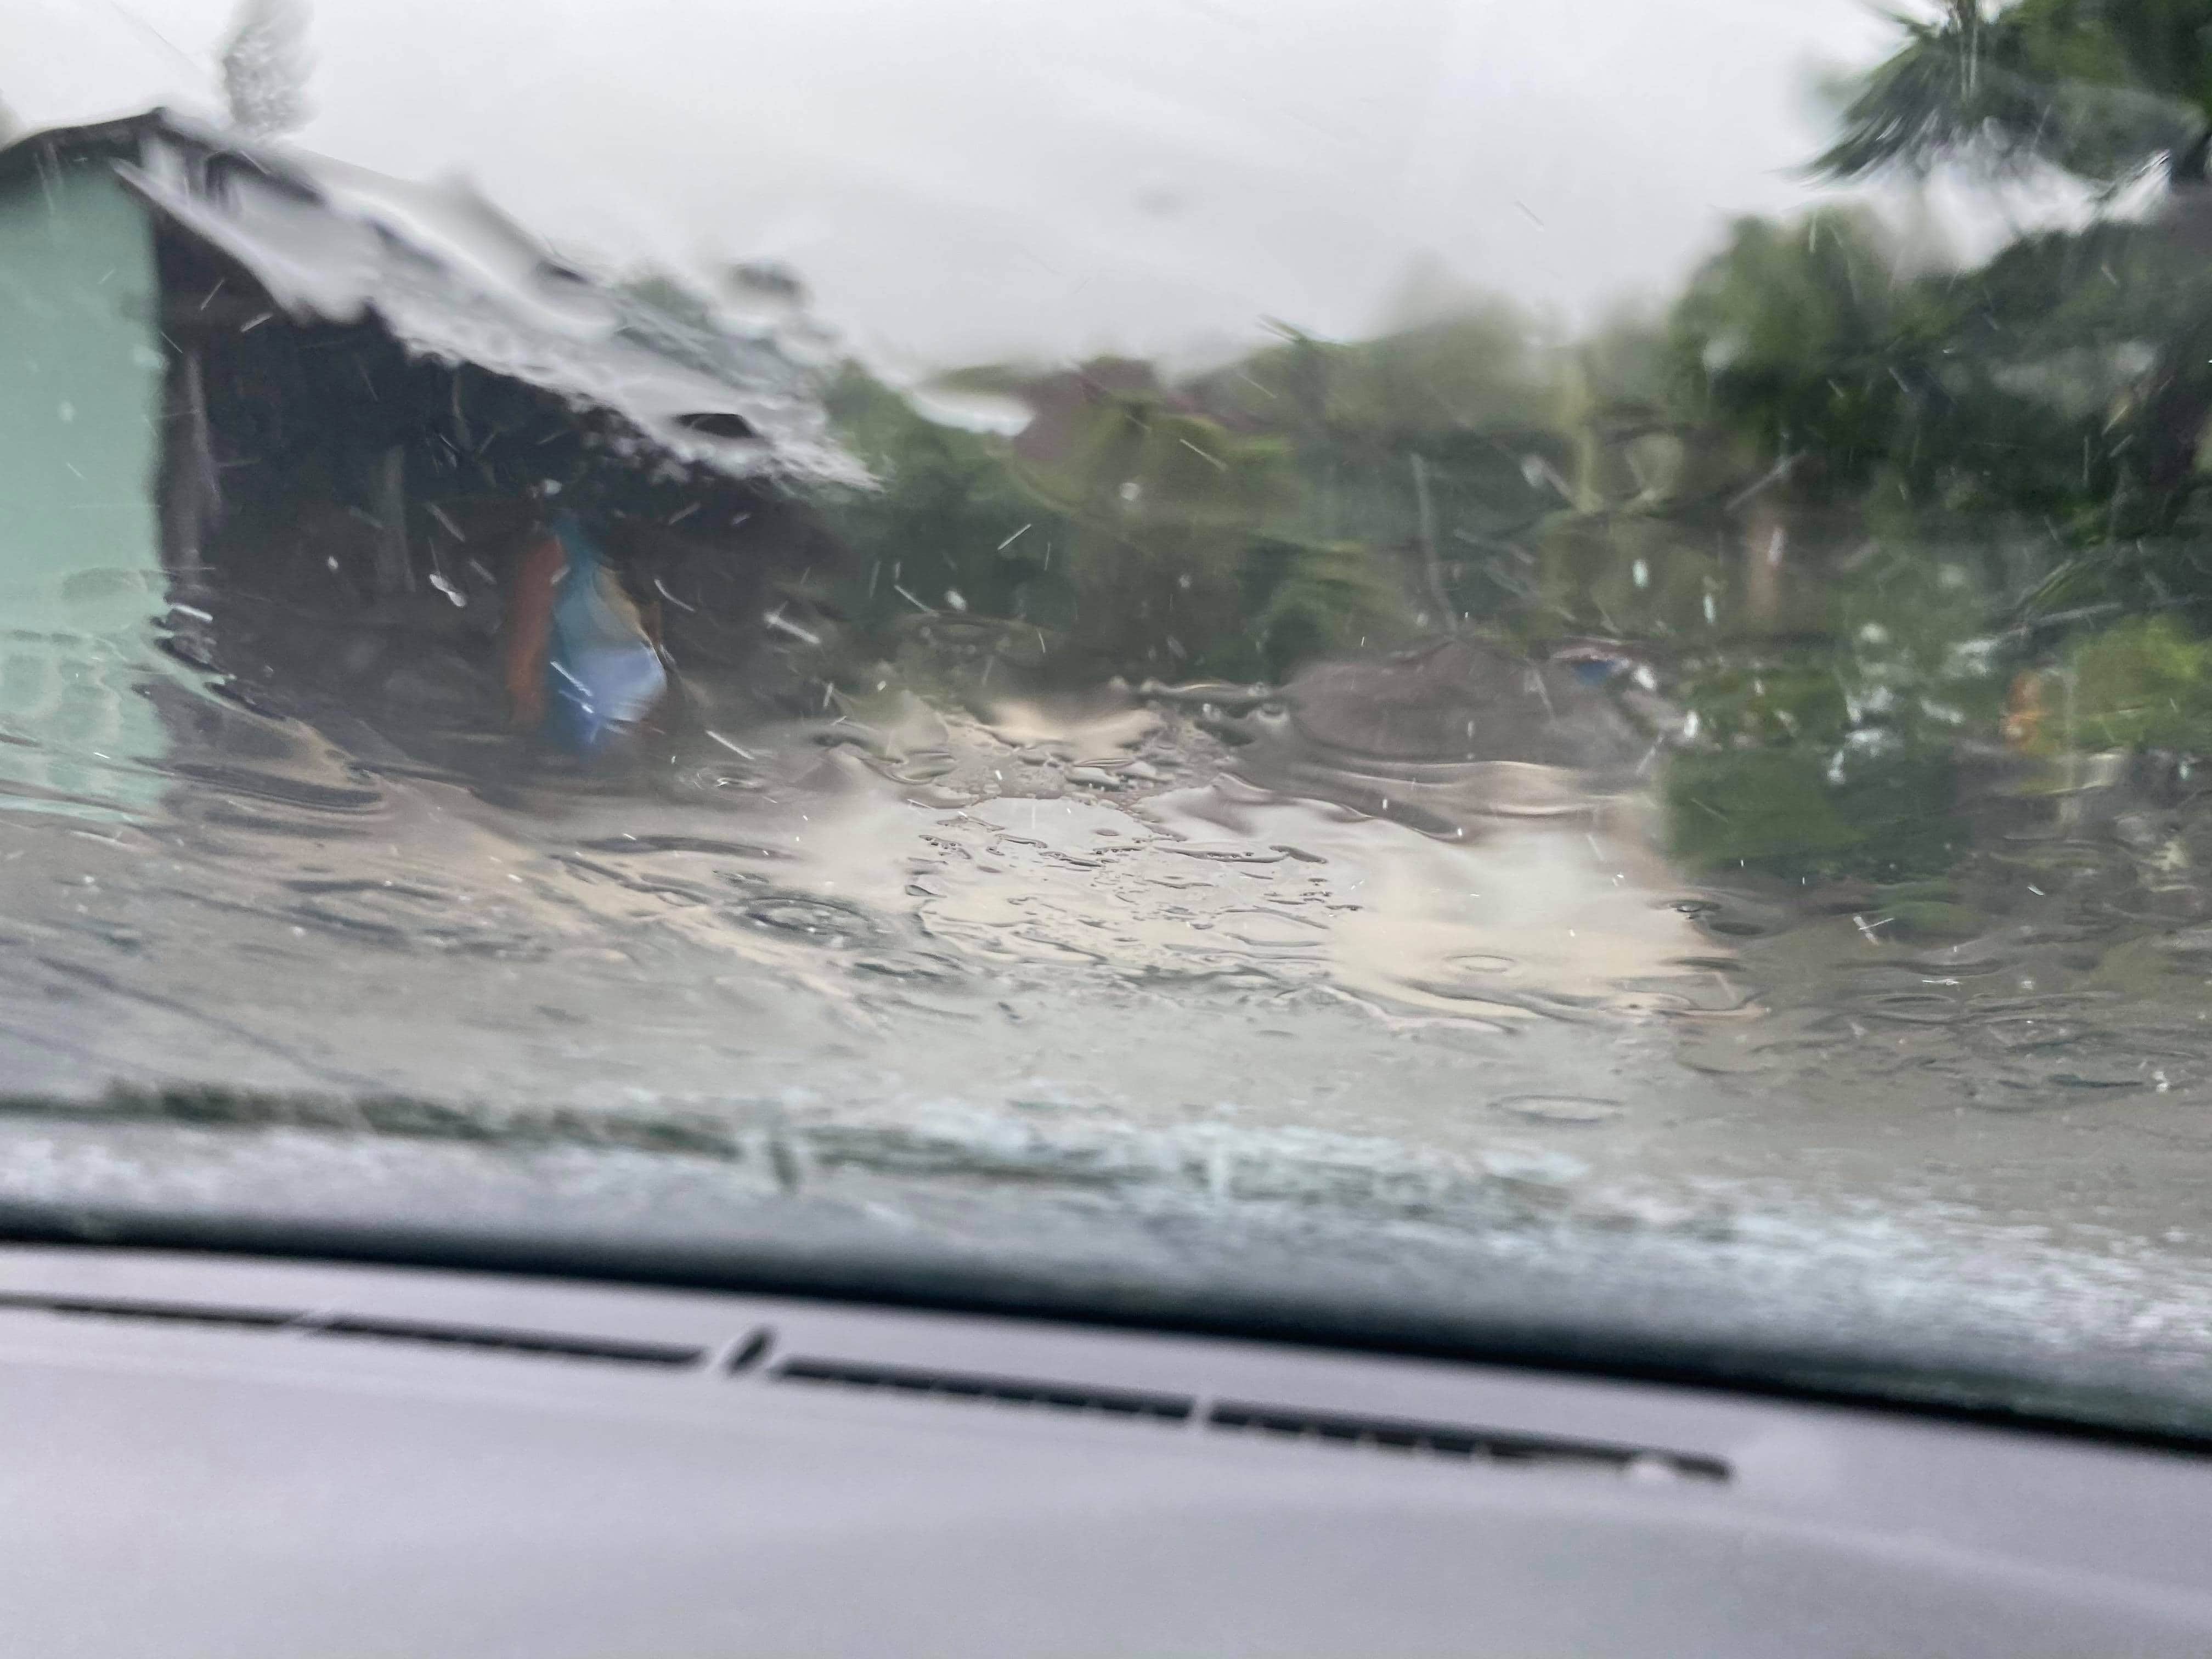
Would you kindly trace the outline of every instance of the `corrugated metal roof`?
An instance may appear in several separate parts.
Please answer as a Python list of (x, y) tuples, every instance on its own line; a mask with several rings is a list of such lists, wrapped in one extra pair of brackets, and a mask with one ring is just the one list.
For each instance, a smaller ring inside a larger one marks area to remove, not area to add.
[(860, 485), (870, 482), (865, 468), (833, 438), (811, 375), (767, 342), (713, 335), (578, 274), (465, 183), (423, 184), (396, 179), (341, 162), (246, 141), (158, 110), (123, 121), (34, 135), (0, 153), (0, 165), (70, 151), (108, 149), (125, 185), (172, 222), (245, 267), (293, 319), (349, 323), (372, 318), (411, 353), (450, 364), (465, 363), (539, 387), (577, 405), (612, 411), (665, 456), (728, 476)]

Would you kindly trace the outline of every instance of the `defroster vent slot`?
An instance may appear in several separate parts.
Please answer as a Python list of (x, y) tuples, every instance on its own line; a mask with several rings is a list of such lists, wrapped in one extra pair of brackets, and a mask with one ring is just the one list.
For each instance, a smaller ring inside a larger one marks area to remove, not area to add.
[(1466, 1462), (1603, 1469), (1637, 1478), (1726, 1481), (1731, 1474), (1724, 1461), (1702, 1455), (1418, 1420), (1316, 1411), (1222, 1400), (1208, 1408), (1204, 1425), (1211, 1430)]
[(0, 1293), (0, 1309), (41, 1311), (64, 1316), (225, 1327), (287, 1333), (313, 1338), (345, 1338), (496, 1352), (518, 1357), (594, 1361), (672, 1369), (702, 1366), (708, 1352), (701, 1346), (416, 1320), (387, 1319), (338, 1312), (227, 1306), (130, 1299), (39, 1296)]
[(1174, 1423), (1188, 1422), (1197, 1407), (1194, 1396), (1097, 1386), (814, 1358), (794, 1358), (781, 1363), (769, 1375), (775, 1381), (844, 1387), (958, 1401), (979, 1401), (1125, 1419)]

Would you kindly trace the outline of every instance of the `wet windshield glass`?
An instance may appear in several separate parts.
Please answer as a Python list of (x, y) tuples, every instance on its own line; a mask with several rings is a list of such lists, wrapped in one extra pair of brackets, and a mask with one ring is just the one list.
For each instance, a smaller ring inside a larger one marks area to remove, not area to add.
[(1888, 16), (1846, 3), (1254, 4), (470, 7), (247, 4), (30, 8), (0, 24), (0, 1196), (19, 1212), (299, 1214), (738, 1245), (761, 1262), (935, 1263), (1293, 1311), (1307, 1294), (1418, 1329), (1527, 1330), (1560, 1307), (1564, 1344), (1671, 1340), (1745, 1376), (1971, 1371), (2056, 1411), (2212, 1431), (2212, 803), (2211, 4), (1960, 0)]

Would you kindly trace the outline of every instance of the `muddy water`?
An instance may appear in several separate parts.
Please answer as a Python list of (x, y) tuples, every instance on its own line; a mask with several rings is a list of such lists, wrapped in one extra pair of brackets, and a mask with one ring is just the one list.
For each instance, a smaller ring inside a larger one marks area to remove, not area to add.
[(1549, 1192), (1620, 1224), (1727, 1215), (1730, 1225), (1800, 1226), (1909, 1257), (1931, 1237), (2004, 1261), (2051, 1249), (2166, 1273), (2196, 1306), (2212, 1166), (2212, 1029), (2203, 1012), (2207, 953), (2185, 933), (1979, 915), (1969, 938), (1916, 939), (1863, 895), (1701, 885), (1669, 864), (1644, 785), (1561, 766), (1357, 756), (1260, 720), (1224, 744), (1201, 703), (1134, 697), (942, 713), (904, 695), (832, 720), (705, 737), (621, 775), (560, 776), (514, 755), (431, 764), (380, 738), (195, 702), (148, 814), (13, 798), (0, 812), (0, 1062), (17, 1097), (88, 1099), (111, 1085), (202, 1085), (328, 1097), (404, 1096), (472, 1109), (775, 1118), (812, 1133), (890, 1125), (962, 1147), (1188, 1161), (1231, 1185), (1295, 1169), (1457, 1172)]

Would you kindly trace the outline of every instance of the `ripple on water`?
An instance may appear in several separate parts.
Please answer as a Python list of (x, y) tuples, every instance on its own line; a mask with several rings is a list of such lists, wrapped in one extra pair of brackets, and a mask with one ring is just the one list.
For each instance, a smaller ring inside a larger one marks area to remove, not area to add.
[(883, 923), (857, 905), (814, 894), (787, 890), (765, 896), (738, 908), (737, 915), (747, 923), (783, 935), (833, 949), (878, 943), (884, 933)]
[(1491, 1102), (1495, 1109), (1517, 1117), (1552, 1124), (1591, 1126), (1612, 1121), (1624, 1115), (1626, 1109), (1618, 1103), (1586, 1097), (1562, 1095), (1523, 1094), (1501, 1097)]
[(174, 775), (191, 780), (216, 793), (316, 812), (350, 816), (373, 811), (383, 805), (383, 793), (374, 787), (325, 784), (253, 768), (229, 764), (173, 762), (165, 769)]
[(1881, 993), (1860, 998), (1853, 1005), (1858, 1012), (1870, 1018), (1912, 1025), (1949, 1025), (1958, 1021), (1963, 1012), (1960, 1003), (1937, 992), (1895, 991)]
[(2003, 1049), (2016, 1053), (2065, 1047), (2080, 1042), (2091, 1035), (2091, 1028), (2075, 1022), (2031, 1015), (2010, 1015), (1983, 1019), (1978, 1025), (1981, 1032)]
[(1492, 975), (1511, 973), (1516, 966), (1515, 960), (1508, 956), (1479, 952), (1455, 954), (1445, 958), (1448, 966), (1459, 972), (1474, 975)]
[(518, 958), (543, 955), (550, 947), (547, 940), (528, 925), (506, 926), (496, 916), (477, 913), (457, 892), (398, 880), (353, 879), (346, 880), (301, 880), (286, 884), (301, 896), (282, 912), (301, 924), (356, 941), (401, 950), (421, 949), (470, 955)]
[(1903, 965), (1918, 973), (1959, 977), (1977, 977), (2008, 971), (2018, 964), (2022, 956), (2020, 940), (1991, 935), (1906, 957)]
[(662, 854), (696, 854), (750, 860), (785, 859), (790, 855), (782, 849), (768, 846), (690, 835), (662, 834), (659, 835), (622, 835), (588, 840), (577, 843), (581, 850), (603, 854), (641, 855)]

